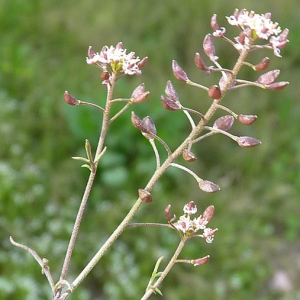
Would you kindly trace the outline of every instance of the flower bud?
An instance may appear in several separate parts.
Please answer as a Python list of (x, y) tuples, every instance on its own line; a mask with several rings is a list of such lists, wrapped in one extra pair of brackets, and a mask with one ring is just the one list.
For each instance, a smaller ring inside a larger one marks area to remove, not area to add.
[(220, 186), (212, 182), (205, 180), (201, 180), (199, 183), (199, 188), (203, 191), (207, 193), (212, 193), (216, 192), (220, 190)]
[(219, 27), (217, 21), (217, 16), (216, 14), (212, 14), (214, 15), (212, 16), (210, 24), (213, 30), (215, 31), (219, 30)]
[(175, 60), (173, 60), (172, 63), (172, 67), (173, 73), (176, 78), (181, 81), (186, 82), (189, 80), (187, 75), (185, 71), (181, 68)]
[(208, 91), (208, 96), (213, 99), (220, 99), (222, 95), (220, 88), (218, 85), (214, 85), (210, 87)]
[(148, 57), (144, 57), (137, 65), (139, 69), (142, 69), (146, 64), (148, 60)]
[(95, 56), (95, 54), (92, 48), (92, 46), (89, 46), (88, 51), (88, 58), (91, 59)]
[(132, 111), (131, 117), (131, 121), (134, 127), (142, 131), (146, 132), (146, 130), (147, 130), (145, 125), (143, 121), (133, 112)]
[(146, 128), (146, 131), (144, 132), (156, 135), (156, 128), (154, 123), (152, 119), (148, 116), (143, 119), (143, 122)]
[(203, 47), (205, 54), (213, 61), (215, 61), (219, 59), (217, 58), (219, 57), (215, 56), (215, 48), (213, 38), (211, 34), (207, 34), (205, 38), (204, 37)]
[(168, 80), (167, 83), (165, 90), (165, 92), (168, 97), (175, 102), (179, 101), (179, 98), (175, 89), (170, 80)]
[(149, 203), (153, 201), (151, 194), (146, 190), (144, 189), (139, 189), (138, 192), (140, 199), (145, 203)]
[(237, 140), (238, 145), (244, 148), (251, 148), (257, 146), (261, 144), (261, 141), (257, 139), (251, 137), (245, 136), (240, 136), (242, 137), (238, 137)]
[(164, 213), (167, 220), (168, 221), (172, 220), (171, 219), (171, 205), (170, 204), (165, 208)]
[(191, 153), (193, 152), (186, 150), (188, 149), (184, 149), (182, 155), (184, 160), (188, 162), (193, 162), (197, 160), (197, 158), (194, 153)]
[(64, 101), (68, 104), (72, 106), (75, 106), (80, 104), (80, 101), (79, 101), (72, 96), (70, 95), (68, 91), (65, 91), (64, 94)]
[(131, 96), (132, 101), (135, 103), (140, 103), (146, 100), (149, 94), (149, 91), (145, 92), (144, 88), (144, 84), (141, 84), (134, 90)]
[(261, 62), (254, 66), (254, 70), (259, 71), (261, 71), (267, 69), (269, 65), (270, 61), (271, 60), (267, 57), (263, 58)]
[(289, 82), (274, 82), (276, 83), (272, 83), (264, 86), (266, 87), (264, 88), (271, 90), (280, 90), (284, 88), (288, 85), (289, 85)]
[(106, 81), (109, 80), (110, 76), (109, 72), (108, 71), (104, 71), (100, 74), (102, 75), (100, 76), (102, 80)]
[(206, 66), (199, 53), (198, 52), (195, 54), (194, 61), (195, 65), (200, 69), (207, 72), (207, 76), (209, 74), (209, 70), (207, 66)]
[(193, 260), (192, 262), (194, 266), (202, 265), (207, 263), (210, 257), (208, 254), (207, 256)]
[(214, 214), (214, 207), (213, 205), (209, 205), (211, 206), (207, 207), (203, 213), (202, 218), (209, 222), (212, 218)]
[(257, 79), (257, 81), (259, 84), (268, 85), (274, 82), (279, 75), (280, 74), (280, 70), (276, 69), (263, 74)]
[(246, 115), (240, 114), (237, 116), (237, 120), (243, 124), (246, 125), (251, 125), (255, 122), (258, 117), (255, 115)]
[(180, 110), (181, 108), (181, 106), (180, 106), (175, 102), (169, 98), (164, 96), (161, 96), (161, 102), (164, 108), (168, 110), (173, 111)]
[(226, 115), (219, 118), (214, 122), (213, 127), (224, 131), (228, 131), (232, 126), (234, 122), (234, 117), (230, 115)]

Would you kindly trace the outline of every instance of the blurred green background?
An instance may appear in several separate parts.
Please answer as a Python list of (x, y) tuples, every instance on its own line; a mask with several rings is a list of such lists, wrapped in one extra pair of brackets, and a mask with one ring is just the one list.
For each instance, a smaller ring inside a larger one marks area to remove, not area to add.
[[(166, 80), (171, 79), (183, 104), (203, 112), (209, 103), (205, 93), (175, 80), (171, 70), (171, 60), (176, 59), (194, 81), (209, 85), (217, 83), (217, 77), (207, 77), (193, 65), (194, 52), (202, 53), (202, 41), (207, 32), (211, 32), (210, 19), (213, 13), (217, 13), (219, 25), (228, 27), (225, 17), (231, 15), (235, 7), (253, 10), (258, 13), (272, 12), (272, 20), (290, 29), (289, 44), (282, 52), (283, 58), (276, 58), (270, 50), (253, 55), (248, 59), (255, 64), (265, 55), (271, 58), (270, 69), (281, 68), (279, 80), (290, 81), (290, 87), (278, 92), (249, 88), (229, 93), (223, 103), (238, 113), (259, 115), (259, 120), (249, 128), (236, 123), (230, 132), (239, 135), (251, 135), (263, 141), (262, 146), (251, 149), (243, 149), (224, 136), (215, 136), (192, 148), (199, 160), (190, 166), (199, 176), (220, 184), (222, 191), (213, 195), (207, 195), (200, 191), (195, 181), (180, 170), (169, 170), (152, 191), (154, 202), (143, 206), (135, 218), (136, 222), (165, 222), (163, 211), (167, 204), (172, 204), (172, 212), (180, 217), (184, 203), (194, 200), (200, 211), (212, 203), (217, 209), (210, 226), (220, 228), (214, 242), (208, 245), (202, 240), (191, 240), (182, 253), (181, 258), (196, 258), (211, 254), (209, 264), (195, 268), (189, 265), (177, 264), (161, 286), (164, 296), (154, 296), (150, 299), (300, 299), (299, 191), (300, 187), (299, 92), (299, 80), (300, 10), (298, 0), (207, 1), (179, 0), (118, 1), (74, 0), (70, 1), (1, 0), (0, 5), (0, 129), (1, 135), (0, 158), (0, 299), (20, 300), (51, 299), (49, 286), (38, 265), (29, 254), (11, 245), (8, 236), (35, 249), (41, 257), (46, 257), (56, 281), (59, 276), (72, 226), (88, 175), (71, 156), (84, 155), (84, 141), (87, 137), (95, 149), (102, 115), (90, 108), (67, 106), (62, 97), (65, 89), (79, 99), (102, 104), (105, 98), (105, 89), (101, 84), (99, 68), (85, 64), (88, 46), (92, 45), (95, 51), (100, 51), (103, 45), (114, 45), (121, 40), (128, 51), (135, 51), (139, 57), (149, 56), (149, 60), (141, 75), (124, 79), (117, 86), (116, 97), (129, 97), (136, 86), (144, 82), (151, 95), (146, 102), (132, 108), (141, 118), (149, 114), (156, 123), (158, 133), (173, 149), (188, 134), (189, 126), (183, 114), (164, 111), (160, 104), (160, 95), (164, 94)], [(111, 125), (106, 143), (108, 150), (102, 162), (83, 221), (72, 258), (68, 278), (71, 282), (110, 234), (135, 201), (138, 189), (145, 186), (155, 167), (155, 160), (150, 146), (140, 132), (131, 126), (129, 110)], [(158, 228), (132, 228), (125, 231), (97, 266), (70, 298), (74, 300), (83, 299), (140, 299), (147, 284), (155, 262), (163, 254), (168, 260), (179, 242), (175, 232)], [(237, 56), (229, 46), (218, 40), (216, 46), (221, 65), (231, 67)], [(259, 75), (246, 68), (240, 75), (254, 81)], [(238, 32), (228, 28), (228, 34)]]

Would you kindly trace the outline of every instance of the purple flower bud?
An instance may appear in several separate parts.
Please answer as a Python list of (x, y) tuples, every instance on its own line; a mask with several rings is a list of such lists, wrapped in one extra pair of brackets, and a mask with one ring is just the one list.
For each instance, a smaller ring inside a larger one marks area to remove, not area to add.
[(263, 58), (261, 62), (254, 66), (254, 70), (259, 71), (261, 71), (267, 69), (269, 65), (270, 61), (271, 60), (267, 57)]
[(213, 38), (211, 34), (207, 34), (205, 38), (204, 37), (203, 48), (205, 53), (212, 61), (216, 61), (218, 58), (219, 57), (215, 56), (215, 48)]
[(176, 78), (181, 81), (186, 82), (189, 80), (187, 75), (185, 71), (181, 68), (175, 60), (173, 60), (172, 63), (172, 67), (173, 73)]
[(264, 88), (271, 90), (280, 90), (284, 88), (288, 85), (289, 85), (289, 82), (274, 82), (276, 83), (272, 83), (264, 86), (266, 87)]
[(152, 119), (148, 116), (143, 119), (143, 122), (146, 128), (146, 131), (143, 132), (148, 133), (156, 135), (156, 128), (154, 123)]
[(88, 51), (88, 58), (91, 59), (95, 56), (95, 54), (92, 48), (92, 46), (89, 46)]
[(246, 125), (251, 125), (255, 122), (258, 117), (255, 115), (246, 115), (240, 114), (237, 116), (237, 120), (243, 124)]
[(135, 103), (140, 103), (146, 100), (149, 94), (149, 91), (145, 92), (144, 88), (144, 84), (141, 84), (134, 90), (131, 96), (132, 101)]
[(167, 220), (168, 221), (172, 220), (171, 219), (171, 205), (170, 204), (165, 208), (164, 213)]
[(109, 72), (108, 71), (104, 71), (100, 74), (102, 75), (100, 76), (102, 80), (106, 81), (109, 80), (110, 76)]
[(72, 106), (76, 106), (76, 105), (80, 104), (80, 101), (79, 101), (69, 94), (68, 91), (65, 91), (64, 94), (64, 101), (68, 104)]
[(161, 102), (164, 108), (168, 110), (174, 111), (182, 109), (181, 108), (181, 106), (180, 106), (175, 102), (169, 98), (165, 96), (161, 96)]
[(257, 146), (261, 144), (261, 141), (257, 139), (251, 137), (245, 136), (240, 136), (242, 137), (238, 137), (237, 140), (238, 145), (244, 148), (251, 148)]
[(274, 82), (279, 75), (280, 74), (280, 70), (276, 69), (263, 74), (258, 78), (257, 82), (260, 84), (264, 85), (268, 85)]
[(207, 193), (212, 193), (216, 192), (220, 190), (220, 186), (210, 181), (205, 180), (201, 180), (199, 183), (199, 188), (203, 191)]
[(184, 160), (188, 162), (193, 162), (197, 160), (197, 158), (194, 153), (191, 153), (193, 152), (186, 150), (188, 149), (184, 149), (182, 155)]
[(195, 65), (200, 69), (204, 71), (206, 71), (207, 75), (209, 75), (209, 68), (206, 66), (199, 53), (198, 52), (195, 54), (194, 61)]
[(212, 14), (214, 15), (212, 16), (210, 24), (213, 30), (215, 31), (219, 30), (219, 27), (217, 21), (217, 16), (216, 14)]
[(153, 201), (151, 194), (146, 190), (144, 189), (140, 189), (138, 190), (139, 198), (145, 203), (149, 203)]
[(230, 115), (226, 115), (219, 118), (214, 122), (213, 127), (224, 131), (228, 131), (232, 126), (234, 122), (234, 117)]
[(168, 80), (167, 83), (166, 87), (165, 92), (168, 97), (175, 102), (179, 101), (179, 98), (175, 89), (170, 80)]
[(193, 260), (193, 265), (195, 266), (202, 265), (207, 263), (210, 257), (208, 254), (207, 256)]
[(146, 64), (148, 60), (148, 57), (144, 57), (137, 65), (139, 69), (142, 69)]
[(219, 86), (218, 85), (214, 85), (210, 87), (208, 91), (208, 96), (213, 99), (220, 99), (222, 96), (222, 94)]
[(215, 210), (213, 205), (209, 205), (211, 206), (207, 207), (203, 213), (202, 218), (209, 222), (212, 218), (214, 214), (214, 210)]
[(142, 120), (133, 112), (132, 111), (131, 117), (131, 121), (134, 127), (144, 132), (146, 132), (146, 126)]

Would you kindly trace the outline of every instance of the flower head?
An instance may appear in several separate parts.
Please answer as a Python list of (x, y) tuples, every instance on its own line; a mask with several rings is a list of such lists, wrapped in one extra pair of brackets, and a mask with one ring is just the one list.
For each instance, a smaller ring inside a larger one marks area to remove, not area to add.
[(116, 45), (116, 47), (112, 46), (108, 47), (107, 45), (103, 47), (100, 53), (95, 53), (90, 45), (88, 52), (88, 57), (86, 58), (87, 64), (95, 64), (99, 67), (106, 71), (108, 66), (112, 71), (114, 73), (119, 73), (123, 72), (124, 74), (131, 75), (140, 75), (141, 71), (138, 65), (140, 61), (139, 57), (135, 57), (135, 53), (133, 52), (126, 54), (127, 49), (123, 49), (123, 45), (121, 42)]
[(257, 14), (253, 11), (248, 12), (246, 9), (239, 11), (236, 9), (233, 15), (226, 17), (230, 25), (236, 26), (244, 30), (251, 29), (252, 33), (255, 38), (255, 34), (259, 39), (265, 39), (266, 41), (269, 37), (273, 35), (277, 36), (281, 31), (281, 30), (277, 23), (273, 23), (271, 20), (271, 13), (261, 14), (262, 15)]
[(213, 206), (209, 206), (204, 212), (203, 214), (196, 218), (191, 219), (191, 215), (197, 213), (197, 208), (194, 202), (192, 201), (185, 205), (183, 209), (184, 215), (180, 216), (179, 220), (175, 223), (173, 223), (174, 227), (185, 235), (188, 236), (196, 234), (199, 230), (203, 230), (203, 234), (199, 235), (200, 237), (205, 238), (208, 243), (212, 242), (214, 234), (218, 229), (213, 229), (205, 227), (213, 216), (214, 208)]

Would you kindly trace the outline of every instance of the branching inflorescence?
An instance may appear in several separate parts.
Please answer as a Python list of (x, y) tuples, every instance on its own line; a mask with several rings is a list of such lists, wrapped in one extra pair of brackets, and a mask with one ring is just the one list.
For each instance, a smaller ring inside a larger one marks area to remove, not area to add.
[[(195, 178), (201, 190), (207, 193), (213, 193), (220, 190), (219, 185), (208, 180), (201, 178), (187, 167), (174, 162), (181, 155), (186, 162), (192, 162), (197, 159), (192, 150), (195, 144), (210, 136), (217, 134), (226, 135), (243, 148), (249, 148), (257, 146), (261, 143), (258, 139), (247, 136), (236, 136), (228, 132), (236, 120), (245, 125), (252, 125), (258, 119), (256, 115), (237, 114), (221, 103), (226, 93), (242, 87), (253, 86), (274, 91), (283, 89), (289, 83), (284, 81), (276, 81), (280, 71), (276, 70), (269, 71), (259, 76), (255, 82), (237, 78), (242, 65), (250, 67), (255, 71), (264, 71), (269, 67), (270, 59), (266, 57), (255, 65), (246, 61), (249, 54), (262, 49), (271, 49), (276, 57), (281, 57), (280, 50), (287, 45), (288, 29), (281, 30), (277, 23), (272, 22), (270, 13), (261, 15), (243, 10), (235, 10), (233, 15), (227, 18), (229, 24), (237, 27), (240, 31), (239, 35), (232, 40), (225, 36), (226, 28), (218, 26), (216, 14), (211, 19), (212, 34), (207, 34), (203, 42), (203, 51), (214, 66), (208, 66), (200, 54), (196, 53), (193, 61), (197, 67), (208, 75), (216, 73), (220, 74), (218, 83), (209, 87), (191, 81), (186, 73), (175, 60), (172, 64), (172, 68), (175, 78), (182, 82), (205, 90), (212, 103), (205, 113), (183, 106), (171, 81), (166, 84), (165, 95), (161, 96), (162, 107), (170, 111), (181, 111), (186, 115), (191, 127), (190, 133), (183, 141), (179, 141), (179, 145), (174, 151), (157, 134), (156, 127), (152, 119), (148, 116), (141, 119), (132, 111), (131, 120), (134, 127), (141, 131), (144, 137), (148, 139), (153, 148), (156, 160), (156, 169), (144, 188), (138, 188), (138, 198), (127, 215), (82, 271), (72, 283), (67, 280), (67, 273), (84, 210), (92, 188), (98, 165), (106, 151), (105, 140), (108, 128), (113, 121), (132, 105), (144, 102), (150, 93), (145, 90), (144, 84), (139, 85), (133, 92), (130, 98), (113, 98), (116, 83), (124, 76), (141, 75), (141, 70), (149, 58), (138, 59), (133, 51), (127, 54), (121, 42), (115, 46), (103, 47), (100, 53), (95, 53), (90, 46), (88, 50), (87, 64), (95, 65), (101, 69), (101, 78), (107, 90), (107, 96), (104, 106), (79, 100), (66, 91), (63, 98), (67, 104), (74, 106), (87, 105), (98, 109), (103, 115), (102, 126), (97, 147), (94, 156), (89, 140), (85, 141), (86, 157), (72, 157), (85, 163), (81, 166), (88, 168), (90, 173), (74, 225), (59, 279), (56, 284), (53, 279), (48, 266), (48, 260), (39, 256), (35, 251), (26, 246), (16, 242), (11, 238), (12, 243), (30, 253), (38, 262), (47, 278), (52, 290), (54, 300), (62, 300), (67, 298), (80, 284), (122, 232), (128, 227), (145, 226), (158, 226), (167, 227), (177, 232), (180, 238), (180, 243), (163, 271), (158, 271), (162, 258), (158, 259), (146, 290), (141, 299), (148, 299), (152, 293), (160, 293), (159, 286), (175, 263), (179, 262), (192, 264), (195, 266), (205, 264), (209, 259), (209, 255), (200, 258), (190, 259), (180, 259), (179, 256), (186, 242), (192, 238), (200, 237), (205, 239), (207, 243), (211, 243), (217, 230), (206, 227), (214, 214), (214, 205), (207, 207), (202, 214), (195, 218), (191, 218), (197, 211), (197, 205), (192, 201), (184, 205), (184, 214), (177, 220), (176, 216), (171, 216), (171, 205), (166, 206), (165, 213), (167, 224), (151, 223), (130, 223), (132, 219), (142, 204), (152, 202), (151, 191), (155, 184), (168, 168), (175, 167), (184, 170)], [(238, 58), (232, 69), (225, 69), (219, 64), (214, 43), (215, 38), (221, 39), (235, 48), (238, 54)], [(161, 143), (167, 153), (167, 158), (162, 162), (155, 142)], [(111, 115), (111, 107), (117, 102), (125, 102), (123, 107), (116, 115)], [(218, 109), (228, 113), (214, 121), (213, 125), (209, 126), (210, 121)]]

